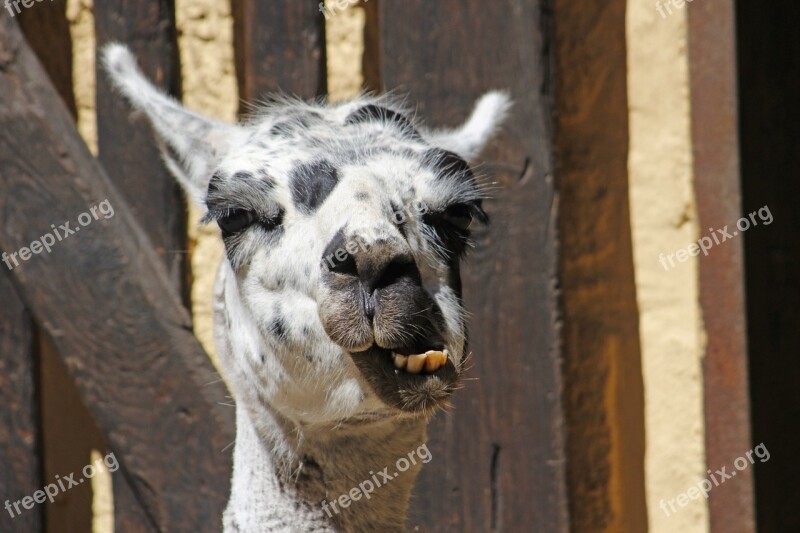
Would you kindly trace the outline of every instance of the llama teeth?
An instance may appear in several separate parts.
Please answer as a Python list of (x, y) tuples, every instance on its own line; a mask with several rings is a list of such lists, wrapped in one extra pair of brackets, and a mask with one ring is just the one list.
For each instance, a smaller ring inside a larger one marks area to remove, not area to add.
[(396, 369), (402, 369), (406, 368), (408, 357), (400, 354), (395, 353), (393, 355), (394, 365)]
[(441, 358), (442, 352), (438, 351), (428, 351), (425, 355), (426, 358), (425, 363), (425, 370), (428, 372), (432, 372), (440, 368), (441, 364)]
[(408, 359), (406, 369), (408, 373), (417, 374), (421, 372), (425, 364), (426, 358), (426, 354), (416, 354), (408, 356)]

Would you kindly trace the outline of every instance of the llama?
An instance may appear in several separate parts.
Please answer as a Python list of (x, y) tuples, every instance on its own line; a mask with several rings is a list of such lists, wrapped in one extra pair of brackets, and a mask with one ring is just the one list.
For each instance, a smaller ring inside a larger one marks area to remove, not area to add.
[[(427, 419), (449, 401), (463, 371), (466, 351), (466, 313), (462, 304), (459, 264), (470, 243), (470, 224), (489, 222), (481, 203), (487, 189), (466, 162), (477, 156), (507, 114), (511, 102), (503, 92), (486, 93), (463, 125), (452, 130), (428, 130), (411, 119), (388, 97), (364, 96), (336, 105), (279, 97), (242, 125), (223, 124), (190, 111), (156, 89), (140, 72), (132, 55), (122, 44), (105, 47), (103, 61), (115, 86), (130, 103), (149, 117), (166, 163), (189, 197), (206, 211), (203, 221), (218, 223), (227, 254), (219, 268), (214, 294), (215, 340), (222, 372), (236, 402), (236, 435), (231, 495), (222, 519), (224, 531), (402, 531), (413, 484), (424, 460), (400, 462), (425, 446)], [(409, 464), (405, 472), (396, 471), (399, 464)]]

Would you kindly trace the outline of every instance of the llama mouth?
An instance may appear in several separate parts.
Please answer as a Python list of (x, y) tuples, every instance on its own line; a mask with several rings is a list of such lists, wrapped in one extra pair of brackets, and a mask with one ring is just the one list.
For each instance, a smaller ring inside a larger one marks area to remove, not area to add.
[(410, 374), (429, 373), (435, 372), (446, 364), (449, 354), (446, 348), (441, 350), (428, 350), (420, 354), (410, 354), (406, 355), (392, 350), (391, 355), (395, 368), (399, 370), (404, 370)]
[(399, 348), (389, 349), (374, 345), (367, 350), (349, 354), (357, 367), (373, 390), (383, 402), (402, 411), (418, 413), (431, 411), (443, 404), (458, 386), (459, 372), (449, 351), (441, 346), (407, 349)]

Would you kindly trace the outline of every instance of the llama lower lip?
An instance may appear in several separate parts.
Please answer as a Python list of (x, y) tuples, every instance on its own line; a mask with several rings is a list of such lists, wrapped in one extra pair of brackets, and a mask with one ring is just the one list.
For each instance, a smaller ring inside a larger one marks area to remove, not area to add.
[[(351, 358), (372, 389), (383, 402), (402, 411), (414, 413), (432, 412), (445, 404), (459, 383), (459, 371), (456, 366), (454, 356), (445, 350), (427, 350), (421, 354), (412, 355), (424, 356), (427, 362), (427, 353), (436, 352), (440, 354), (439, 361), (444, 360), (443, 364), (434, 370), (429, 371), (422, 365), (417, 373), (410, 372), (405, 368), (396, 368), (395, 355), (411, 358), (408, 356), (374, 345), (370, 349), (359, 352), (350, 352)], [(410, 359), (406, 359), (406, 368)]]

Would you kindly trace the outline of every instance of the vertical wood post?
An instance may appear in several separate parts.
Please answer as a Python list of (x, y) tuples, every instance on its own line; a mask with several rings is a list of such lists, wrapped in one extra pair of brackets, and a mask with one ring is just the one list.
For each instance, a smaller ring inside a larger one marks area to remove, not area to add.
[(180, 188), (164, 166), (147, 119), (141, 112), (132, 110), (127, 101), (114, 90), (100, 60), (101, 47), (114, 40), (128, 45), (145, 75), (157, 86), (173, 96), (180, 97), (181, 78), (175, 21), (174, 0), (101, 0), (94, 3), (95, 28), (97, 45), (96, 90), (99, 159), (114, 183), (122, 192), (138, 220), (145, 230), (157, 253), (165, 263), (171, 280), (184, 302), (188, 302), (188, 292), (186, 208)]
[(267, 2), (256, 0), (233, 0), (235, 59), (240, 98), (245, 105), (253, 104), (275, 92), (280, 91), (305, 98), (311, 98), (327, 94), (327, 85), (325, 22), (323, 14), (319, 10), (319, 0), (271, 0)]
[(424, 469), (417, 487), (410, 525), (432, 530), (485, 531), (523, 531), (533, 527), (540, 531), (567, 532), (568, 526), (560, 365), (561, 353), (557, 299), (557, 206), (553, 173), (552, 92), (550, 43), (551, 23), (548, 7), (537, 0), (461, 1), (404, 0), (379, 2), (380, 68), (383, 87), (409, 93), (410, 101), (419, 103), (419, 113), (436, 126), (455, 125), (468, 115), (476, 98), (489, 89), (508, 89), (515, 103), (502, 135), (485, 154), (483, 170), (494, 177), (500, 186), (486, 206), (493, 221), (491, 229), (476, 236), (478, 243), (463, 269), (464, 295), (470, 313), (470, 348), (474, 355), (466, 389), (455, 396), (455, 412), (437, 417), (429, 429), (433, 459)]

